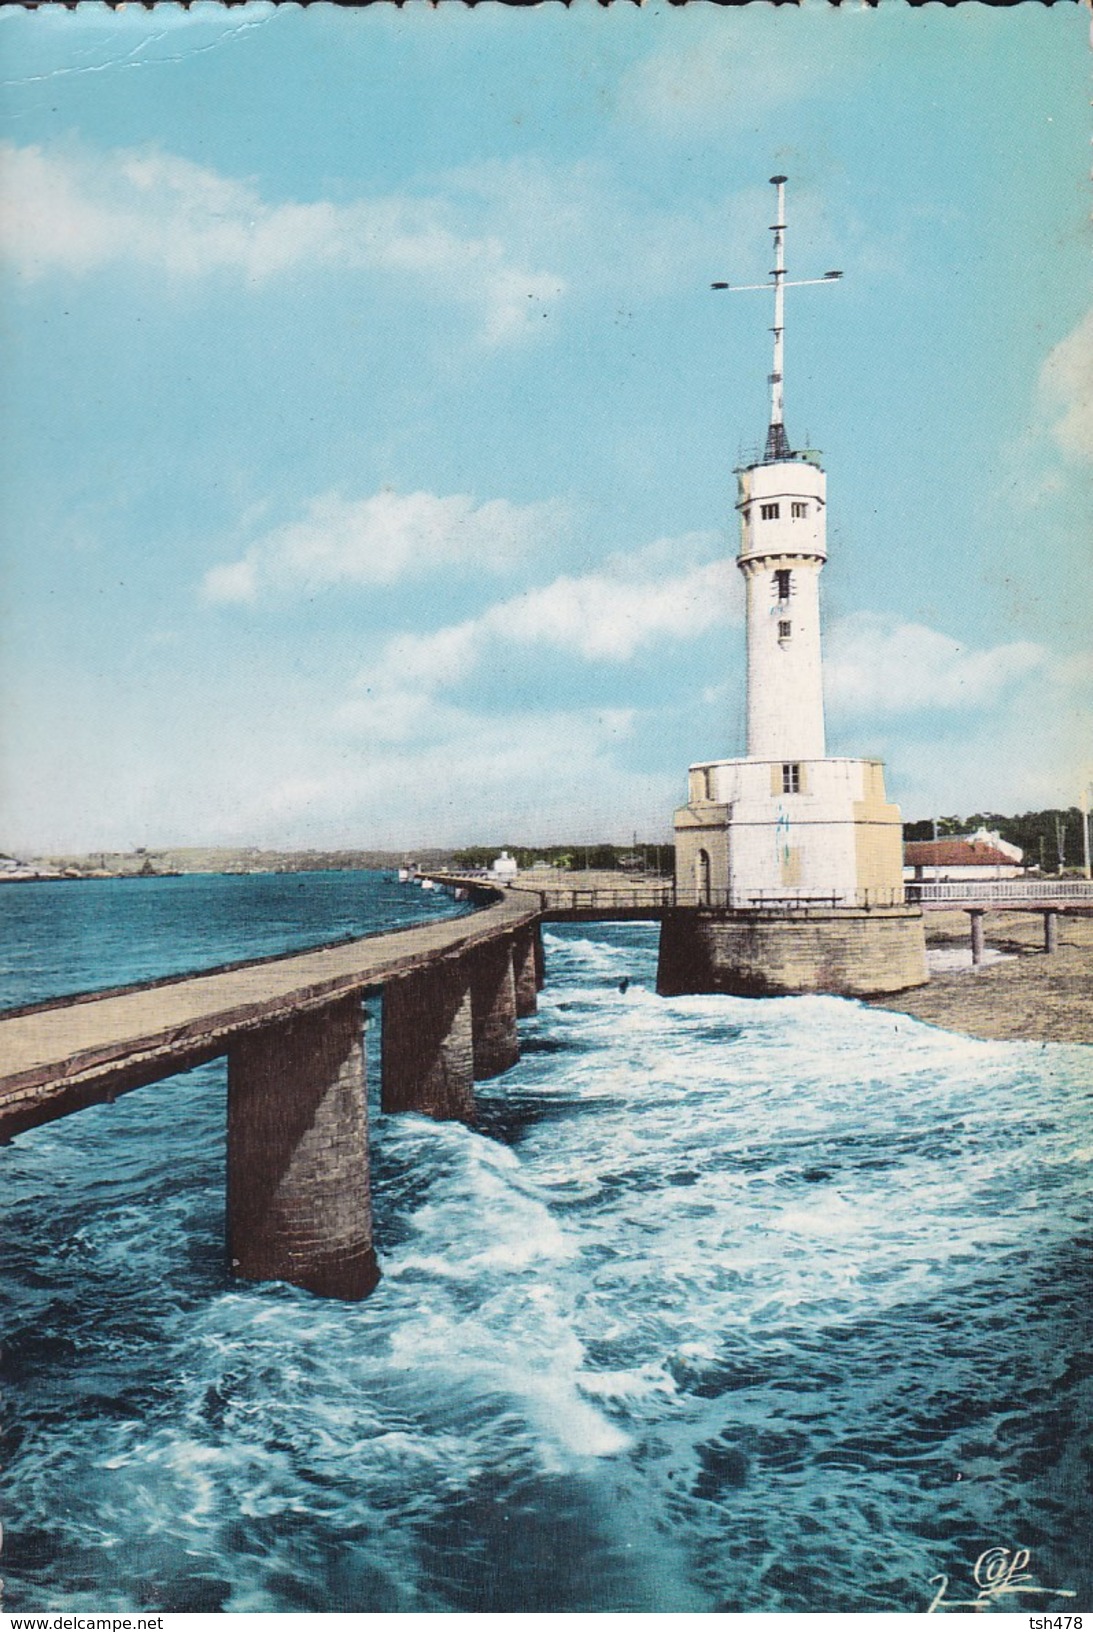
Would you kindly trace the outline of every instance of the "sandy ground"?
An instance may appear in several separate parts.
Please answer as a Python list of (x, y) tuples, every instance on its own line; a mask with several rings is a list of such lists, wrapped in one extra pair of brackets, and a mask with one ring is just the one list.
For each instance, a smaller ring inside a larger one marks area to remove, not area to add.
[[(1043, 916), (1034, 912), (989, 912), (985, 918), (986, 948), (1011, 955), (973, 970), (932, 972), (929, 986), (874, 1001), (874, 1005), (900, 1011), (940, 1027), (988, 1039), (1093, 1043), (1093, 915), (1059, 914), (1058, 952), (1049, 956), (1043, 952)], [(966, 949), (970, 947), (969, 919), (964, 911), (925, 913), (927, 948)]]

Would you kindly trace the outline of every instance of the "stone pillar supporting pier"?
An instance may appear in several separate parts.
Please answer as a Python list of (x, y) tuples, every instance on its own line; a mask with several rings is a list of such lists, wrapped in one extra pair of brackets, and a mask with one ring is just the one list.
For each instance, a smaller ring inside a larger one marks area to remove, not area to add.
[(512, 954), (514, 977), (516, 1014), (518, 1018), (524, 1018), (537, 1013), (537, 994), (540, 986), (535, 944), (537, 936), (537, 925), (528, 929), (516, 931), (512, 941)]
[(535, 963), (535, 977), (537, 990), (542, 990), (546, 982), (545, 956), (542, 939), (542, 930), (541, 921), (537, 921), (532, 928), (533, 948)]
[(382, 1105), (385, 1112), (418, 1112), (438, 1119), (475, 1120), (472, 1011), (470, 973), (466, 958), (445, 958), (404, 978), (388, 982), (383, 990)]
[(1053, 954), (1057, 952), (1058, 946), (1058, 914), (1055, 909), (1044, 910), (1043, 916), (1044, 928), (1044, 954)]
[(970, 921), (972, 964), (978, 967), (982, 962), (985, 946), (984, 920), (985, 914), (984, 909), (967, 909)]
[(229, 1263), (234, 1274), (249, 1280), (282, 1280), (322, 1296), (356, 1300), (368, 1295), (379, 1278), (372, 1237), (361, 998), (350, 996), (236, 1037), (228, 1052), (227, 1222)]
[(516, 1023), (516, 998), (511, 937), (506, 936), (476, 950), (469, 959), (473, 1034), (473, 1071), (475, 1080), (485, 1080), (501, 1074), (515, 1064), (520, 1055)]

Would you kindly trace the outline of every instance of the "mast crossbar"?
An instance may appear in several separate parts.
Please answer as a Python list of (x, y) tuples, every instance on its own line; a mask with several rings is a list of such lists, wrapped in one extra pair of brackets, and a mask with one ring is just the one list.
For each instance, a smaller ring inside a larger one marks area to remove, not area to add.
[(774, 290), (774, 351), (773, 368), (769, 378), (771, 389), (771, 409), (765, 456), (767, 460), (791, 457), (792, 452), (784, 424), (784, 292), (786, 288), (811, 286), (834, 283), (842, 278), (842, 271), (830, 271), (817, 278), (787, 280), (784, 251), (786, 223), (785, 216), (785, 176), (775, 176), (770, 178), (777, 191), (777, 220), (770, 230), (774, 233), (775, 265), (771, 273), (771, 282), (740, 286), (718, 281), (711, 285), (712, 289), (739, 292)]

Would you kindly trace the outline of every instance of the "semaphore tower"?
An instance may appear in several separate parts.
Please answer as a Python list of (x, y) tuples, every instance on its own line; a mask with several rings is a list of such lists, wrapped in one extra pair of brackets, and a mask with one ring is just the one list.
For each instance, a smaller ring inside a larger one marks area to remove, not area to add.
[(747, 662), (746, 757), (705, 761), (690, 767), (688, 803), (675, 813), (677, 910), (662, 927), (659, 985), (662, 991), (837, 992), (861, 995), (920, 985), (927, 979), (921, 912), (903, 904), (901, 812), (887, 802), (881, 761), (826, 756), (819, 579), (826, 560), (826, 476), (814, 452), (792, 448), (784, 418), (785, 289), (838, 282), (841, 272), (792, 281), (785, 274), (785, 176), (775, 176), (774, 265), (770, 283), (712, 287), (773, 290), (774, 308), (770, 422), (761, 454), (737, 470), (740, 535), (737, 564), (745, 580)]
[[(738, 565), (746, 581), (747, 685), (747, 756), (753, 758), (820, 759), (825, 753), (819, 606), (819, 574), (826, 558), (826, 477), (813, 456), (793, 451), (784, 423), (785, 176), (776, 176), (777, 197), (772, 284), (740, 286), (774, 290), (774, 342), (770, 418), (763, 457), (738, 471), (741, 532)], [(842, 274), (834, 270), (817, 279), (794, 280), (789, 287), (835, 282)]]

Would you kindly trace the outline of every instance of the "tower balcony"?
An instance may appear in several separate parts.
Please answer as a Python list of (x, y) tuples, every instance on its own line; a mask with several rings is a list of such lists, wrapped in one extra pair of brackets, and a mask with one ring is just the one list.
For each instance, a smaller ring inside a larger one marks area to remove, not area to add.
[(822, 561), (826, 559), (826, 474), (816, 465), (797, 458), (753, 466), (738, 472), (739, 491), (737, 505), (742, 520), (738, 562), (757, 557), (806, 556)]

